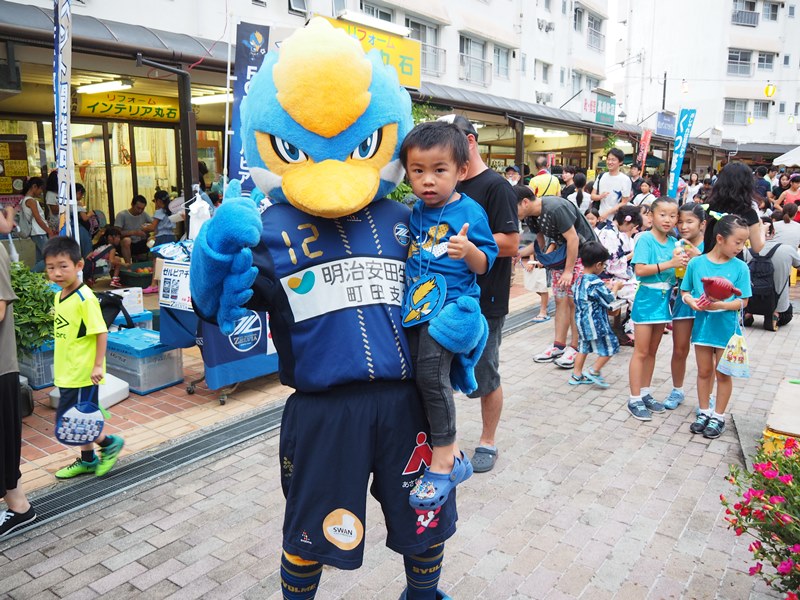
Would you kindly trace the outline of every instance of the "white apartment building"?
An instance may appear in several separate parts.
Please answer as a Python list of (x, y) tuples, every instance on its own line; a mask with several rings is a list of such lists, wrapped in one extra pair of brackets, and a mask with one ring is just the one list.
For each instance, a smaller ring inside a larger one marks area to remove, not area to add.
[[(619, 0), (614, 17), (617, 35), (609, 77), (629, 122), (655, 127), (654, 113), (664, 108), (676, 113), (682, 108), (698, 109), (691, 136), (708, 138), (713, 129), (721, 130), (724, 146), (732, 152), (750, 148), (754, 162), (766, 162), (769, 154), (780, 154), (779, 149), (800, 145), (800, 0), (724, 0), (663, 2), (656, 0)], [(774, 86), (774, 94), (769, 98), (764, 91), (768, 85)]]
[[(128, 95), (170, 105), (172, 118), (130, 118), (111, 107), (101, 114), (72, 111), (73, 150), (79, 181), (86, 186), (91, 203), (111, 216), (127, 205), (135, 193), (151, 197), (156, 187), (175, 186), (183, 190), (179, 128), (178, 89), (175, 77), (157, 68), (136, 65), (136, 55), (191, 71), (192, 97), (218, 95), (225, 91), (229, 41), (235, 45), (235, 29), (240, 21), (269, 27), (270, 49), (316, 14), (419, 40), (421, 53), (419, 89), (409, 89), (415, 101), (429, 103), (439, 112), (458, 110), (484, 127), (480, 137), (482, 152), (494, 167), (532, 161), (534, 153), (553, 153), (557, 162), (593, 166), (599, 160), (608, 137), (620, 128), (634, 142), (640, 130), (623, 124), (580, 118), (584, 99), (596, 88), (605, 88), (606, 38), (608, 26), (608, 0), (271, 0), (138, 0), (134, 4), (115, 0), (72, 0), (74, 30), (72, 88), (108, 81), (129, 83)], [(26, 147), (30, 175), (45, 173), (54, 166), (52, 74), (53, 0), (0, 0), (0, 135)], [(225, 104), (194, 105), (197, 133), (197, 153), (214, 175), (222, 172)]]

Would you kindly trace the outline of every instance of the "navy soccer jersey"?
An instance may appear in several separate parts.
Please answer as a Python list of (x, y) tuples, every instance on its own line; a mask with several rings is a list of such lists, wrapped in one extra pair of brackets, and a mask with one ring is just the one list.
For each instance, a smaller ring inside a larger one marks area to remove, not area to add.
[(281, 382), (304, 392), (321, 391), (352, 382), (411, 379), (413, 374), (408, 346), (401, 329), (401, 308), (405, 278), (405, 261), (410, 240), (408, 227), (409, 209), (393, 200), (381, 199), (348, 217), (327, 219), (304, 213), (287, 204), (270, 205), (262, 214), (263, 231), (261, 243), (253, 251), (253, 261), (259, 272), (253, 287), (254, 294), (247, 308), (269, 311), (273, 339), (279, 356)]

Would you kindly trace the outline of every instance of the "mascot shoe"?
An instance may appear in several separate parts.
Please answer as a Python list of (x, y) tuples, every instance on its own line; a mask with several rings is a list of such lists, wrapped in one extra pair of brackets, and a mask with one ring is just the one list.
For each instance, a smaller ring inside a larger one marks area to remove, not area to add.
[(427, 510), (439, 508), (445, 503), (450, 493), (456, 486), (472, 476), (473, 468), (469, 459), (462, 451), (461, 458), (455, 458), (453, 468), (449, 474), (431, 472), (428, 466), (409, 494), (409, 502), (412, 507), (419, 510)]

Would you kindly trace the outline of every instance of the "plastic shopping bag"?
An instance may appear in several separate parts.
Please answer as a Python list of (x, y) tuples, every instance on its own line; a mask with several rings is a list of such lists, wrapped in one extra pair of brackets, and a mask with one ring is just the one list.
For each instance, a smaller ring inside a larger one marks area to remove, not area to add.
[(741, 327), (737, 320), (737, 327), (727, 344), (717, 367), (717, 371), (730, 376), (740, 378), (749, 378), (750, 374), (748, 352), (746, 343)]
[(546, 269), (542, 268), (535, 268), (530, 271), (526, 269), (524, 271), (523, 283), (526, 290), (533, 292), (548, 292)]

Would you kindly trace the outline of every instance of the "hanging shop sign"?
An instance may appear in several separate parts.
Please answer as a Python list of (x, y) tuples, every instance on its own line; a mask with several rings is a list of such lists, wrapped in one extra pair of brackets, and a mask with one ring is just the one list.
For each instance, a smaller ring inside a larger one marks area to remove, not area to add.
[(656, 135), (672, 138), (675, 134), (676, 122), (676, 114), (664, 111), (657, 114)]
[(581, 110), (581, 120), (614, 126), (616, 115), (616, 99), (608, 96), (602, 95), (593, 92), (584, 95)]
[(73, 94), (73, 116), (125, 120), (167, 122), (179, 122), (179, 103), (177, 98), (131, 93), (124, 91), (93, 94)]
[(358, 40), (365, 52), (375, 49), (379, 50), (385, 64), (395, 67), (401, 86), (418, 89), (421, 85), (421, 45), (419, 41), (397, 36), (387, 32), (369, 28), (361, 25), (333, 18), (324, 17), (335, 27), (343, 30), (349, 35)]
[(668, 195), (673, 198), (677, 198), (679, 176), (684, 158), (690, 135), (697, 111), (694, 109), (682, 109), (680, 114), (675, 138), (673, 158), (669, 176)]

